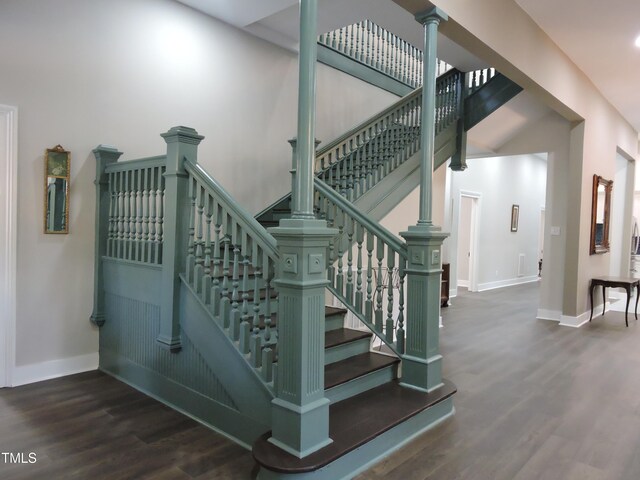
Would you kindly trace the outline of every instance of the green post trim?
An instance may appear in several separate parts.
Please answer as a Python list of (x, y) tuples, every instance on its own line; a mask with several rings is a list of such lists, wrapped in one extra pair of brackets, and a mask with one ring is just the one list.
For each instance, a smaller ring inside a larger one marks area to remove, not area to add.
[(316, 84), (317, 42), (317, 0), (300, 0), (300, 33), (299, 66), (298, 112), (297, 135), (297, 164), (296, 187), (293, 198), (293, 218), (310, 219), (315, 219), (313, 209), (313, 186), (315, 155), (315, 148), (314, 144), (315, 134)]
[(414, 226), (401, 234), (407, 243), (408, 256), (407, 277), (407, 294), (405, 354), (403, 358), (401, 384), (413, 388), (429, 392), (442, 385), (441, 362), (442, 358), (439, 352), (439, 325), (441, 278), (441, 257), (442, 243), (449, 234), (418, 226)]
[(327, 228), (324, 220), (283, 219), (279, 226), (268, 230), (277, 239), (280, 258), (277, 267), (275, 283), (278, 288), (278, 369), (276, 381), (276, 397), (272, 403), (272, 436), (269, 441), (287, 452), (300, 458), (304, 457), (331, 443), (329, 436), (329, 401), (324, 395), (324, 321), (325, 289), (328, 284), (326, 267), (329, 241), (337, 234), (337, 230)]
[(421, 114), (421, 154), (420, 197), (418, 225), (432, 226), (432, 189), (433, 161), (435, 146), (435, 118), (436, 92), (437, 36), (439, 21), (448, 19), (447, 15), (436, 6), (426, 11), (416, 14), (415, 19), (424, 25), (423, 91)]
[(102, 258), (106, 254), (109, 219), (109, 202), (110, 204), (109, 181), (108, 176), (105, 172), (106, 166), (116, 162), (122, 154), (114, 147), (106, 145), (100, 145), (92, 151), (96, 160), (96, 177), (94, 182), (96, 186), (95, 229), (94, 282), (94, 299), (93, 310), (90, 319), (94, 324), (100, 327), (104, 324), (105, 320), (103, 277), (103, 267)]
[(165, 197), (162, 278), (162, 298), (161, 307), (160, 330), (157, 340), (159, 344), (173, 351), (178, 351), (181, 347), (179, 317), (180, 273), (184, 272), (185, 264), (190, 201), (188, 197), (188, 175), (184, 167), (184, 161), (197, 165), (197, 147), (204, 137), (198, 134), (193, 128), (178, 126), (161, 135), (167, 144), (167, 161), (165, 175)]
[(461, 72), (458, 77), (458, 81), (456, 86), (458, 103), (457, 102), (456, 108), (458, 115), (458, 119), (456, 123), (456, 151), (451, 158), (450, 167), (452, 171), (463, 171), (467, 168), (466, 157), (467, 133), (465, 129), (465, 102), (468, 91), (467, 85), (468, 79), (468, 74)]

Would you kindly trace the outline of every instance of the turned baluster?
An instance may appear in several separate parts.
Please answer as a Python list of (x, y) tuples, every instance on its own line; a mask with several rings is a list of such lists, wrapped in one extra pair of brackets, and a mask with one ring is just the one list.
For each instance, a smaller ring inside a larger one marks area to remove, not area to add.
[(365, 63), (370, 66), (374, 63), (372, 59), (373, 53), (372, 51), (375, 46), (372, 46), (373, 41), (372, 38), (372, 23), (370, 20), (366, 20), (366, 50)]
[(223, 327), (228, 328), (230, 324), (231, 298), (230, 297), (230, 246), (231, 240), (228, 233), (226, 233), (223, 240), (222, 285), (220, 303), (220, 315)]
[(240, 300), (240, 278), (239, 274), (240, 264), (240, 251), (241, 253), (239, 242), (239, 227), (233, 220), (232, 231), (233, 256), (232, 267), (232, 283), (231, 306), (230, 329), (229, 334), (234, 341), (238, 340), (241, 315), (239, 300)]
[(204, 208), (205, 222), (204, 258), (204, 260), (202, 294), (202, 299), (205, 305), (209, 305), (211, 301), (211, 287), (212, 283), (211, 270), (212, 260), (211, 255), (212, 251), (211, 236), (211, 228), (213, 209), (213, 199), (210, 194), (206, 193), (205, 196), (205, 204)]
[(350, 138), (348, 145), (349, 152), (345, 161), (347, 168), (347, 197), (350, 201), (354, 201), (354, 165), (355, 155), (356, 151), (354, 147), (354, 139)]
[(250, 347), (252, 364), (254, 368), (260, 368), (262, 357), (262, 338), (260, 334), (260, 283), (262, 276), (262, 270), (261, 265), (263, 261), (263, 251), (254, 243), (254, 250), (252, 256), (252, 265), (254, 269), (253, 294), (253, 312), (252, 323), (253, 327)]
[[(336, 259), (335, 236), (329, 241), (328, 262), (328, 278), (330, 285), (336, 287), (336, 278), (335, 263)], [(333, 203), (326, 199), (327, 204), (326, 213), (327, 228), (334, 228), (335, 222), (335, 207)]]
[(394, 297), (394, 283), (393, 285), (395, 262), (395, 253), (389, 246), (387, 249), (387, 272), (388, 276), (387, 297), (387, 315), (385, 333), (386, 342), (392, 343), (394, 335), (394, 321), (393, 317)]
[(123, 172), (124, 178), (124, 191), (123, 204), (124, 208), (123, 227), (123, 258), (130, 259), (129, 241), (130, 237), (130, 201), (129, 182), (129, 178), (130, 172), (126, 171), (127, 172)]
[(356, 272), (356, 288), (354, 305), (357, 312), (362, 314), (363, 300), (363, 281), (362, 277), (363, 269), (363, 253), (362, 251), (364, 239), (364, 227), (358, 222), (356, 226), (357, 261)]
[(136, 214), (135, 225), (136, 234), (135, 241), (135, 261), (143, 261), (142, 252), (143, 226), (143, 197), (142, 170), (136, 170), (137, 182), (137, 187), (135, 195)]
[(189, 177), (188, 188), (188, 196), (190, 200), (189, 217), (188, 240), (187, 245), (186, 276), (189, 284), (193, 285), (194, 279), (195, 257), (195, 217), (196, 205), (195, 180), (193, 177)]
[(361, 45), (362, 39), (362, 34), (361, 25), (359, 23), (352, 25), (355, 30), (355, 57), (354, 57), (357, 61), (361, 61), (362, 53)]
[(349, 47), (347, 52), (349, 57), (353, 58), (357, 58), (356, 55), (356, 42), (355, 38), (356, 30), (356, 24), (347, 26), (347, 28), (349, 32)]
[(204, 225), (203, 227), (204, 202), (203, 198), (204, 194), (202, 186), (196, 183), (196, 202), (197, 206), (196, 215), (196, 222), (197, 228), (196, 232), (195, 249), (194, 284), (196, 293), (201, 294), (203, 289), (204, 255)]
[(158, 182), (158, 192), (157, 190), (158, 202), (157, 227), (156, 242), (156, 264), (161, 264), (163, 255), (163, 245), (164, 233), (163, 229), (164, 217), (164, 188), (165, 186), (163, 172), (160, 168)]
[(353, 251), (354, 221), (351, 216), (345, 215), (345, 228), (347, 236), (347, 279), (345, 296), (349, 304), (353, 304), (354, 299), (353, 294), (354, 294)]
[(338, 249), (337, 250), (338, 260), (336, 280), (336, 289), (340, 295), (344, 295), (344, 280), (343, 263), (344, 249), (343, 251), (344, 240), (343, 236), (345, 223), (345, 215), (343, 211), (337, 208), (335, 223), (338, 229), (338, 233), (336, 240)]
[(398, 323), (398, 327), (396, 331), (396, 344), (399, 353), (403, 354), (405, 349), (404, 313), (404, 292), (405, 270), (406, 260), (399, 254), (399, 266), (398, 270), (399, 280), (399, 291), (398, 296), (399, 302)]
[(373, 277), (374, 273), (373, 268), (374, 235), (369, 231), (367, 231), (366, 243), (367, 257), (366, 291), (365, 310), (365, 319), (371, 324), (373, 317)]
[(213, 208), (214, 238), (213, 255), (213, 271), (211, 293), (211, 310), (214, 315), (219, 315), (220, 311), (221, 285), (220, 278), (223, 274), (221, 254), (221, 250), (223, 249), (223, 241), (221, 238), (223, 215), (222, 209), (216, 200), (212, 199), (214, 203)]
[(149, 185), (151, 170), (150, 168), (144, 170), (144, 179), (142, 195), (143, 200), (143, 204), (142, 247), (142, 261), (146, 262), (150, 262), (149, 255), (150, 251), (149, 244), (149, 224), (150, 202), (150, 194)]
[(377, 238), (376, 247), (377, 271), (376, 299), (375, 316), (375, 329), (379, 334), (383, 334), (383, 293), (384, 283), (383, 270), (384, 248), (384, 244), (380, 238)]
[(123, 258), (124, 254), (123, 244), (124, 238), (124, 203), (123, 172), (117, 172), (116, 176), (117, 188), (117, 207), (116, 230), (116, 258)]
[(115, 232), (116, 210), (115, 211), (116, 197), (116, 192), (114, 183), (115, 181), (115, 174), (110, 172), (108, 176), (109, 192), (109, 206), (108, 227), (108, 231), (106, 252), (107, 256), (113, 256), (113, 252)]
[(242, 252), (242, 278), (241, 297), (242, 301), (241, 312), (240, 335), (240, 342), (239, 347), (241, 352), (245, 354), (250, 353), (250, 337), (252, 326), (250, 322), (249, 305), (249, 279), (250, 257), (254, 242), (251, 242), (246, 232), (243, 232), (241, 254)]
[(265, 279), (266, 277), (265, 288), (265, 303), (264, 320), (265, 326), (264, 339), (267, 344), (271, 341), (271, 317), (272, 313), (271, 298), (271, 293), (272, 287), (271, 283), (273, 279), (273, 275), (275, 271), (275, 266), (273, 265), (273, 261), (269, 258), (269, 264), (264, 274)]

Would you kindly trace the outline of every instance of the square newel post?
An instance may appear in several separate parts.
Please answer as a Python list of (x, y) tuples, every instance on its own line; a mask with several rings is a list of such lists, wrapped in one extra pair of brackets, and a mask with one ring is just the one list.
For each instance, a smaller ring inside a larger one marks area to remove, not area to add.
[(407, 281), (406, 329), (405, 352), (403, 359), (401, 384), (424, 391), (430, 391), (442, 385), (441, 364), (442, 357), (439, 352), (439, 326), (441, 279), (441, 258), (442, 244), (448, 234), (433, 228), (428, 230), (419, 226), (414, 226), (400, 235), (406, 240), (408, 252)]
[(162, 252), (162, 298), (161, 307), (160, 330), (157, 340), (159, 344), (173, 351), (178, 351), (181, 347), (179, 317), (179, 297), (180, 285), (179, 274), (184, 271), (187, 251), (189, 211), (191, 204), (188, 194), (188, 175), (184, 166), (184, 161), (197, 164), (197, 147), (204, 137), (198, 134), (193, 128), (178, 126), (161, 135), (167, 144), (167, 154), (165, 175), (165, 189), (164, 230)]
[(328, 283), (326, 269), (329, 240), (337, 234), (337, 230), (327, 228), (325, 221), (310, 219), (282, 219), (279, 227), (270, 228), (269, 232), (277, 239), (280, 256), (275, 282), (279, 293), (278, 302), (278, 369), (276, 379), (276, 397), (272, 403), (272, 436), (269, 441), (284, 450), (301, 458), (331, 443), (329, 436), (329, 400), (324, 397), (324, 321), (325, 289)]
[(116, 148), (106, 145), (100, 145), (92, 151), (96, 160), (96, 177), (94, 182), (96, 186), (95, 227), (95, 234), (94, 297), (93, 310), (90, 319), (94, 324), (100, 327), (105, 323), (104, 304), (103, 273), (102, 259), (107, 253), (110, 197), (108, 176), (105, 172), (106, 166), (116, 162), (122, 154)]

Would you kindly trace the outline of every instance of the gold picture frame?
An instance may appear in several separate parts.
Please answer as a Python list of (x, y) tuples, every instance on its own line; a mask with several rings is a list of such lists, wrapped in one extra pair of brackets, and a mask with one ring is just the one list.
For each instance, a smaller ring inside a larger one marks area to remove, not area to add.
[(44, 160), (44, 234), (69, 234), (69, 197), (70, 163), (70, 152), (65, 150), (61, 145), (56, 145), (55, 147), (46, 149)]

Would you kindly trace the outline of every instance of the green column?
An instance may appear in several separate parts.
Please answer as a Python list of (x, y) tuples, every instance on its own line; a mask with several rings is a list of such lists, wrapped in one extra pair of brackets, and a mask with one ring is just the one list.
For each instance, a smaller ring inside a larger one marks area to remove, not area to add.
[(432, 223), (432, 183), (435, 129), (435, 97), (437, 28), (441, 20), (446, 20), (448, 16), (436, 7), (416, 15), (416, 19), (424, 25), (425, 37), (423, 75), (423, 92), (421, 118), (421, 169), (419, 221), (401, 234), (407, 243), (408, 254), (407, 279), (407, 305), (405, 354), (403, 358), (401, 384), (413, 388), (425, 391), (430, 391), (442, 385), (441, 364), (442, 357), (439, 352), (439, 324), (441, 277), (441, 259), (442, 243), (448, 235)]
[(299, 96), (297, 144), (291, 143), (296, 153), (295, 190), (293, 194), (293, 217), (281, 220), (279, 226), (268, 230), (277, 240), (280, 259), (276, 273), (275, 283), (278, 289), (278, 361), (276, 381), (276, 397), (272, 403), (272, 436), (269, 441), (293, 455), (302, 458), (331, 443), (329, 436), (329, 403), (324, 394), (324, 317), (325, 289), (328, 283), (326, 270), (329, 240), (337, 234), (337, 230), (327, 228), (325, 221), (315, 219), (313, 211), (313, 164), (315, 157), (314, 132), (315, 126), (316, 0), (300, 0)]
[(165, 195), (164, 224), (162, 274), (162, 294), (160, 330), (157, 340), (159, 344), (173, 351), (178, 351), (181, 347), (179, 317), (179, 299), (180, 283), (179, 274), (184, 272), (187, 247), (187, 238), (190, 202), (188, 195), (188, 175), (184, 167), (184, 161), (197, 164), (197, 147), (204, 137), (200, 135), (193, 128), (178, 126), (161, 135), (167, 144), (166, 170), (164, 175), (165, 181)]
[(447, 20), (447, 14), (436, 7), (415, 15), (416, 20), (424, 25), (423, 89), (421, 115), (421, 144), (420, 161), (421, 165), (420, 182), (420, 194), (419, 225), (432, 225), (432, 184), (435, 135), (435, 104), (437, 49), (437, 36), (438, 26), (441, 20)]
[(117, 162), (122, 153), (113, 147), (105, 145), (100, 145), (93, 151), (96, 161), (96, 177), (94, 182), (96, 186), (95, 227), (95, 234), (94, 299), (93, 309), (90, 320), (98, 326), (102, 326), (105, 320), (104, 311), (104, 298), (102, 257), (106, 255), (109, 215), (109, 187), (108, 176), (105, 172), (105, 167), (109, 164)]

